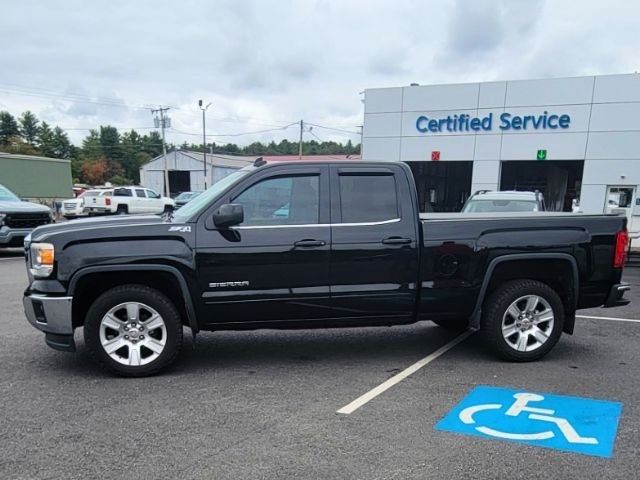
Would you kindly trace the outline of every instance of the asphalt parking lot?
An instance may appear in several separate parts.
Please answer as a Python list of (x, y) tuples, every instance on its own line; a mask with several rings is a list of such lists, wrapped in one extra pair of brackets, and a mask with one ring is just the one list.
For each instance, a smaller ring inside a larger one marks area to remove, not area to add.
[[(206, 333), (199, 336), (195, 345), (189, 338), (176, 365), (163, 375), (141, 379), (123, 379), (108, 375), (92, 363), (77, 332), (78, 354), (59, 353), (46, 347), (43, 336), (25, 321), (20, 300), (27, 281), (21, 251), (0, 252), (0, 386), (3, 414), (0, 418), (0, 478), (235, 478), (465, 479), (530, 478), (580, 478), (623, 479), (636, 478), (640, 445), (640, 362), (639, 357), (640, 323), (612, 319), (640, 320), (640, 270), (628, 269), (625, 279), (632, 284), (631, 304), (621, 308), (584, 310), (580, 316), (614, 318), (578, 318), (574, 336), (564, 336), (557, 347), (541, 362), (525, 364), (504, 363), (487, 354), (474, 334), (347, 415), (336, 412), (458, 337), (426, 321), (406, 327), (306, 331), (273, 331)], [(485, 385), (622, 402), (623, 406), (612, 458), (602, 458), (520, 444), (460, 435), (433, 428), (474, 386)]]

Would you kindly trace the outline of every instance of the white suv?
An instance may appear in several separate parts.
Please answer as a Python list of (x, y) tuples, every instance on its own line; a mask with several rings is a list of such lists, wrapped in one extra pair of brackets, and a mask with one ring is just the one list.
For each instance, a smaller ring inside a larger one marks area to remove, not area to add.
[(96, 202), (95, 198), (105, 196), (111, 196), (113, 191), (112, 189), (92, 189), (84, 192), (75, 198), (62, 201), (62, 214), (66, 219), (70, 219), (88, 215), (89, 211), (89, 207), (91, 204)]
[(175, 208), (175, 203), (171, 198), (163, 197), (153, 190), (144, 187), (136, 186), (131, 186), (127, 187), (114, 187), (112, 197), (99, 198), (95, 206), (92, 206), (90, 210), (94, 213), (129, 214), (158, 214), (171, 211)]
[(501, 191), (479, 190), (468, 199), (463, 207), (462, 212), (469, 213), (510, 212), (539, 212), (546, 211), (543, 194), (537, 191), (533, 192), (529, 191)]

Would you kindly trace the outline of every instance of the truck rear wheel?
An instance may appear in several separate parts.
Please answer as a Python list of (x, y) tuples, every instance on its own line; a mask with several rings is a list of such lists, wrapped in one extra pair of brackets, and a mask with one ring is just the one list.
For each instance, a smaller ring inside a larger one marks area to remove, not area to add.
[(548, 353), (555, 345), (561, 336), (564, 320), (564, 310), (562, 302), (558, 294), (546, 284), (533, 280), (514, 280), (506, 283), (497, 288), (485, 302), (481, 322), (481, 333), (489, 347), (502, 358), (507, 360), (521, 362), (538, 360)]
[(85, 343), (97, 362), (112, 373), (130, 377), (140, 377), (154, 374), (170, 365), (176, 358), (181, 348), (183, 336), (181, 319), (176, 307), (167, 297), (157, 290), (141, 285), (123, 285), (109, 290), (96, 299), (89, 309), (84, 328)]
[(115, 213), (118, 215), (127, 215), (128, 213), (128, 206), (124, 205), (118, 205)]

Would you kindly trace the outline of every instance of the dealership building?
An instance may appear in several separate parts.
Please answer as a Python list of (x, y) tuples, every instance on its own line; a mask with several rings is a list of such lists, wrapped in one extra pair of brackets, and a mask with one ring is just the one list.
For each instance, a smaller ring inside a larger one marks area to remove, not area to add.
[[(533, 80), (499, 81), (477, 83), (365, 89), (365, 106), (363, 140), (363, 159), (402, 161), (409, 164), (415, 176), (422, 210), (458, 211), (471, 193), (480, 190), (538, 190), (543, 192), (548, 210), (571, 211), (576, 204), (584, 213), (624, 212), (633, 220), (640, 210), (640, 74), (626, 74)], [(630, 229), (640, 230), (640, 217)]]

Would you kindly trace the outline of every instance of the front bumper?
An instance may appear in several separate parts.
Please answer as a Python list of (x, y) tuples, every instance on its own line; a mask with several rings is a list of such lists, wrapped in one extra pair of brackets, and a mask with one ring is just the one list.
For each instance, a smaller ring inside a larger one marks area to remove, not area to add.
[(24, 238), (31, 233), (33, 229), (11, 229), (8, 227), (2, 227), (0, 230), (0, 246), (12, 246), (19, 247), (23, 246)]
[(72, 312), (72, 301), (73, 297), (69, 296), (61, 297), (26, 292), (23, 298), (23, 304), (26, 316), (29, 322), (37, 329), (45, 332), (46, 336), (45, 340), (48, 345), (55, 349), (67, 351), (75, 351), (75, 345), (73, 339)]
[(630, 300), (623, 298), (625, 292), (631, 289), (629, 283), (622, 283), (620, 284), (616, 284), (612, 286), (605, 302), (604, 307), (608, 308), (626, 305), (630, 303)]

